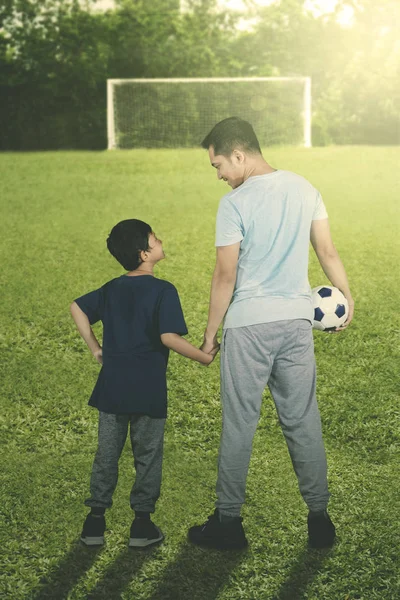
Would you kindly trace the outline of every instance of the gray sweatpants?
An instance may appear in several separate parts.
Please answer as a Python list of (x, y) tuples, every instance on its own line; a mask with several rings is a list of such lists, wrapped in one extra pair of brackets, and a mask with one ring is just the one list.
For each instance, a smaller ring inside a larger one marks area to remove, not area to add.
[(90, 497), (85, 502), (85, 506), (108, 508), (112, 506), (112, 496), (117, 484), (118, 476), (118, 462), (126, 440), (129, 425), (136, 477), (130, 495), (130, 503), (133, 510), (153, 513), (155, 509), (155, 504), (160, 495), (162, 472), (163, 446), (165, 422), (166, 418), (153, 418), (146, 415), (128, 414), (115, 415), (99, 411), (98, 440), (98, 446), (93, 465), (90, 483)]
[(278, 416), (287, 444), (302, 496), (309, 509), (315, 511), (326, 509), (329, 499), (326, 456), (322, 436), (320, 417), (316, 399), (316, 371), (312, 327), (309, 321), (302, 319), (294, 319), (224, 330), (221, 346), (221, 396), (223, 421), (218, 462), (217, 499), (216, 506), (223, 515), (239, 516), (245, 497), (246, 480), (252, 449), (252, 442), (259, 418), (263, 390), (268, 385), (275, 404)]

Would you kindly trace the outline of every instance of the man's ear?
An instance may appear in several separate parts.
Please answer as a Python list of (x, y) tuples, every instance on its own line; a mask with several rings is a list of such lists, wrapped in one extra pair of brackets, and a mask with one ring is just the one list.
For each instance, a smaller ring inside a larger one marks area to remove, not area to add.
[(236, 164), (241, 164), (243, 163), (245, 159), (245, 155), (244, 154), (241, 150), (237, 149), (234, 149), (232, 155), (233, 159)]

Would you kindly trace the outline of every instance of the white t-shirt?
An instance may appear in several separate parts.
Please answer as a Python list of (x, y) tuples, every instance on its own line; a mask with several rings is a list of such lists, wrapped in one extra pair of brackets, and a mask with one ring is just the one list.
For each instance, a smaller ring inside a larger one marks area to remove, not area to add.
[(278, 170), (269, 174), (250, 177), (241, 185), (224, 196), (220, 201), (216, 222), (216, 246), (226, 246), (241, 241), (237, 270), (237, 276), (233, 296), (224, 321), (224, 329), (240, 327), (261, 323), (290, 319), (304, 319), (313, 320), (313, 313), (310, 285), (308, 279), (308, 264), (311, 221), (329, 218), (320, 194), (306, 179), (290, 171)]

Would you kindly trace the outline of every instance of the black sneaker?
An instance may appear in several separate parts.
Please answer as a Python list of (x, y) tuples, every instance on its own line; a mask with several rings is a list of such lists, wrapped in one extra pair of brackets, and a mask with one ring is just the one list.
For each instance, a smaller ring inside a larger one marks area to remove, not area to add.
[(162, 532), (150, 519), (136, 517), (132, 523), (130, 530), (129, 547), (146, 547), (164, 540), (164, 536)]
[(205, 546), (222, 550), (234, 549), (241, 549), (248, 546), (248, 542), (246, 538), (242, 524), (243, 518), (238, 516), (227, 522), (220, 522), (218, 515), (218, 509), (216, 509), (213, 515), (209, 516), (207, 522), (199, 526), (194, 526), (189, 529), (189, 540), (193, 543), (201, 546)]
[(323, 548), (330, 547), (333, 545), (335, 538), (335, 527), (330, 518), (327, 510), (313, 513), (310, 510), (308, 517), (308, 525), (309, 545), (313, 548)]
[(81, 541), (88, 546), (101, 545), (104, 543), (104, 533), (106, 525), (105, 519), (104, 515), (98, 516), (93, 516), (90, 512), (87, 516), (83, 526), (81, 537)]

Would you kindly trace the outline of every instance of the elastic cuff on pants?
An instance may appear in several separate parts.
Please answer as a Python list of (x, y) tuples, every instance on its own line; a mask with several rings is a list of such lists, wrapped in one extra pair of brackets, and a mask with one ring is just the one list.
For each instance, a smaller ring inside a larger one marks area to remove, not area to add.
[(135, 518), (140, 518), (148, 520), (150, 519), (150, 513), (145, 511), (135, 511)]
[[(84, 501), (84, 505), (89, 508), (100, 508), (105, 510), (111, 508), (113, 503), (112, 502), (112, 501), (108, 503), (93, 499), (94, 498), (88, 498), (88, 499)], [(98, 503), (101, 502), (101, 504)]]
[(218, 515), (220, 522), (229, 522), (234, 519), (240, 517), (240, 513), (238, 514), (230, 514), (223, 512), (221, 512), (218, 508)]
[(91, 513), (89, 514), (98, 515), (104, 515), (106, 509), (101, 507), (91, 507)]
[(323, 506), (321, 507), (313, 507), (312, 510), (309, 506), (309, 512), (312, 514), (322, 513), (327, 512), (327, 506)]
[(141, 513), (150, 514), (151, 514), (155, 512), (155, 508), (142, 508), (144, 507), (139, 508), (132, 506), (131, 505), (131, 509), (137, 514), (139, 513), (139, 516)]

